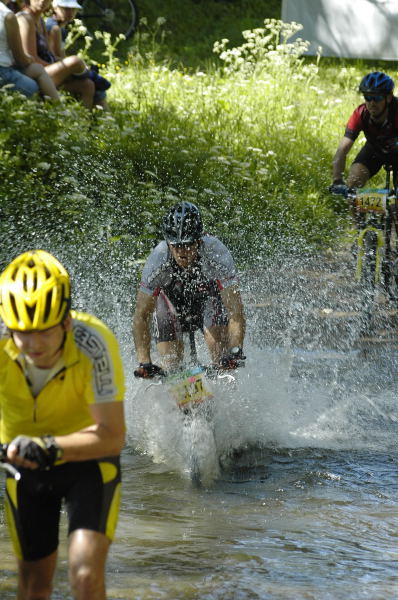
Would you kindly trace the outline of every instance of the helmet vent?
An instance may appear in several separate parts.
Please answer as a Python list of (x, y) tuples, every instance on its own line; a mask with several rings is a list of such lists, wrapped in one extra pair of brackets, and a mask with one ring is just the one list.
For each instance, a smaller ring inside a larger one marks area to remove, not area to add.
[(31, 323), (33, 323), (35, 315), (36, 310), (36, 306), (26, 306), (26, 310), (29, 317)]
[(9, 296), (10, 301), (12, 310), (16, 318), (16, 322), (20, 321), (19, 320), (19, 316), (17, 306), (14, 295), (10, 293)]
[(36, 272), (33, 272), (33, 281), (31, 281), (31, 276), (29, 275), (25, 272), (23, 275), (23, 288), (24, 290), (29, 292), (30, 290), (29, 291), (30, 286), (29, 283), (33, 284), (33, 289), (36, 290), (37, 288), (38, 281)]
[(52, 290), (47, 293), (44, 312), (44, 317), (43, 319), (44, 323), (48, 321), (51, 310), (53, 291), (54, 290)]
[(65, 315), (69, 307), (69, 301), (67, 296), (65, 292), (65, 287), (63, 284), (61, 287), (61, 292), (60, 309), (60, 313), (64, 306), (65, 308), (65, 313), (64, 313)]

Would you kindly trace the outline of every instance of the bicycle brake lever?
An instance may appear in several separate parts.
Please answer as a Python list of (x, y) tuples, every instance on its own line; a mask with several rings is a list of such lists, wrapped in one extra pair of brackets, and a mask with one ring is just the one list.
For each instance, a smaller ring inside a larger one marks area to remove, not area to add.
[(0, 445), (0, 468), (9, 473), (10, 475), (14, 477), (14, 479), (18, 481), (21, 477), (20, 473), (11, 463), (7, 462), (7, 450), (8, 444), (2, 444), (4, 445)]

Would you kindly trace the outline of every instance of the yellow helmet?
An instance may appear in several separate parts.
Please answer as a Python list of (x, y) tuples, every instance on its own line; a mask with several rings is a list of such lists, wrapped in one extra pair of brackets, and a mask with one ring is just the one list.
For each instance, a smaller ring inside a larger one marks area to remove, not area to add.
[(54, 326), (62, 322), (68, 313), (70, 306), (70, 281), (68, 273), (62, 265), (54, 256), (43, 250), (35, 250), (23, 253), (14, 259), (3, 272), (0, 276), (0, 315), (7, 327), (17, 331), (43, 330)]

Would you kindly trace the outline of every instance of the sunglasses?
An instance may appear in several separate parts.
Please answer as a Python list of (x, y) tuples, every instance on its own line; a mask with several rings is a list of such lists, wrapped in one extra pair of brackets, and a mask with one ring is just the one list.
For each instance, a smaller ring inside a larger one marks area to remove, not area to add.
[(173, 243), (169, 242), (169, 243), (171, 247), (176, 248), (183, 248), (187, 249), (192, 247), (195, 245), (195, 241), (191, 242)]
[(366, 102), (370, 102), (374, 101), (375, 102), (379, 102), (385, 99), (385, 96), (383, 95), (364, 95), (364, 98)]

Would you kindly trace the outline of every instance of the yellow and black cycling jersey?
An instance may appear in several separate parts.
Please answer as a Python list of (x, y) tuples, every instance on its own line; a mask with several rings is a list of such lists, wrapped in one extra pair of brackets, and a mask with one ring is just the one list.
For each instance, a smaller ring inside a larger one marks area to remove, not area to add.
[(19, 352), (10, 336), (0, 340), (0, 441), (7, 444), (18, 435), (34, 436), (47, 434), (56, 435), (66, 435), (80, 430), (94, 423), (89, 405), (123, 400), (125, 388), (122, 363), (116, 338), (104, 323), (95, 317), (86, 313), (71, 311), (73, 329), (66, 334), (62, 357), (62, 363), (58, 371), (53, 374), (35, 397), (32, 392), (27, 375), (24, 358)]

